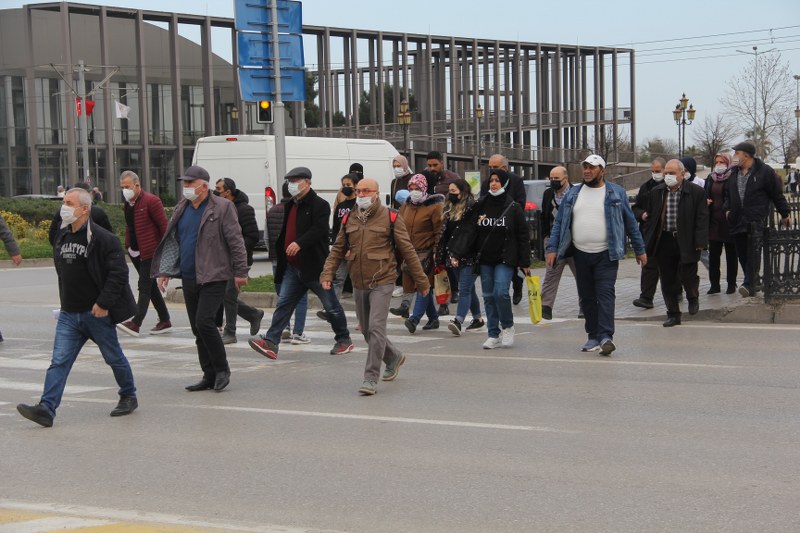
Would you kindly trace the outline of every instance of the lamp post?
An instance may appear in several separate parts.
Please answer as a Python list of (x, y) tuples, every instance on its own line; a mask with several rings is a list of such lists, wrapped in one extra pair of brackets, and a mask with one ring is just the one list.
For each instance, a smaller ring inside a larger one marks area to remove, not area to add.
[(479, 102), (475, 110), (476, 126), (477, 148), (479, 162), (480, 164), (480, 158), (482, 155), (482, 146), (481, 127), (481, 123), (484, 116), (484, 111)]
[(685, 129), (686, 125), (691, 125), (695, 117), (696, 111), (690, 103), (687, 108), (688, 99), (684, 93), (673, 111), (673, 117), (678, 128), (678, 143), (679, 157), (683, 157), (685, 150)]
[(232, 123), (232, 130), (234, 134), (239, 133), (238, 128), (239, 108), (234, 104), (230, 112)]
[(796, 136), (795, 143), (799, 153), (800, 151), (800, 75), (793, 75), (796, 82), (796, 86), (797, 96), (795, 113), (796, 121)]
[(398, 122), (403, 129), (404, 141), (404, 151), (407, 156), (409, 152), (409, 138), (408, 129), (411, 122), (411, 114), (409, 110), (409, 105), (407, 100), (403, 98), (400, 103), (400, 110), (397, 116)]

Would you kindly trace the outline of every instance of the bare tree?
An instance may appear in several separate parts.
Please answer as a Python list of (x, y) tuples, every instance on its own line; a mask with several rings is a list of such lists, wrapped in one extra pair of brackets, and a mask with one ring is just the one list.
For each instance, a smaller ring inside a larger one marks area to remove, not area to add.
[(743, 70), (728, 81), (725, 95), (721, 98), (721, 102), (736, 124), (738, 131), (751, 139), (756, 146), (757, 155), (763, 158), (769, 155), (776, 143), (776, 136), (785, 115), (792, 113), (794, 92), (791, 82), (792, 76), (788, 61), (782, 64), (780, 52), (759, 54), (750, 60)]
[(776, 147), (780, 153), (779, 161), (785, 165), (789, 165), (794, 163), (799, 154), (798, 151), (798, 140), (796, 136), (796, 128), (795, 121), (791, 120), (789, 116), (784, 116), (784, 120), (779, 123), (776, 138)]
[(693, 139), (696, 144), (696, 155), (704, 165), (712, 166), (713, 162), (714, 156), (721, 151), (729, 150), (737, 134), (737, 128), (732, 124), (724, 119), (723, 115), (719, 114), (713, 118), (706, 116), (701, 124), (697, 125), (694, 131)]
[(616, 137), (613, 134), (613, 125), (600, 126), (600, 139), (591, 138), (589, 145), (593, 147), (593, 153), (600, 155), (605, 161), (610, 162), (633, 161), (633, 151), (630, 144), (630, 138), (627, 129), (619, 126)]

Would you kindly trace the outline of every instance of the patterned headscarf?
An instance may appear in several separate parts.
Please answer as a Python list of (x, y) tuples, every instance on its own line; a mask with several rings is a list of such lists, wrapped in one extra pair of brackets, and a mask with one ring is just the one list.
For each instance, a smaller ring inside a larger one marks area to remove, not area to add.
[(422, 199), (420, 203), (425, 201), (428, 197), (427, 190), (428, 184), (427, 180), (424, 175), (420, 174), (416, 174), (409, 179), (408, 186), (411, 187), (412, 185), (417, 187), (423, 194)]
[(712, 170), (711, 175), (714, 181), (724, 181), (730, 176), (731, 170), (731, 159), (729, 155), (725, 153), (720, 152), (715, 155), (714, 160), (719, 157), (723, 159), (726, 166), (726, 170), (722, 173), (718, 174)]

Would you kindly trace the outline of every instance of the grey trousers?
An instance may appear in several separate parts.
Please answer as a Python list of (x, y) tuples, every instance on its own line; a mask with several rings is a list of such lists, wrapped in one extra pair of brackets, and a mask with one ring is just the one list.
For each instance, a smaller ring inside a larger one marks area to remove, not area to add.
[[(574, 278), (576, 274), (573, 257), (568, 257), (555, 263), (554, 267), (547, 266), (541, 288), (542, 294), (542, 306), (553, 308), (557, 294), (558, 288), (563, 272), (565, 266), (569, 266)], [(547, 239), (545, 239), (545, 247), (547, 244)]]
[(364, 376), (365, 381), (379, 382), (381, 362), (391, 363), (400, 353), (387, 337), (387, 320), (394, 284), (390, 283), (370, 289), (359, 289), (354, 287), (354, 292), (353, 296), (361, 332), (368, 346), (368, 352)]

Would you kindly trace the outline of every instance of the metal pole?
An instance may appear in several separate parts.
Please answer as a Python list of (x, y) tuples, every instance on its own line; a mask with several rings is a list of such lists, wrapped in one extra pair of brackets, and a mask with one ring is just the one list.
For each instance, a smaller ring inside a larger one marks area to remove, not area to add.
[(78, 94), (81, 104), (81, 112), (79, 116), (79, 126), (82, 150), (82, 159), (84, 170), (84, 177), (86, 182), (91, 182), (89, 168), (88, 143), (88, 129), (86, 97), (85, 80), (85, 66), (83, 60), (79, 60), (78, 67), (79, 77)]
[(757, 46), (753, 46), (755, 57), (755, 65), (754, 88), (754, 118), (753, 137), (757, 147), (758, 146), (757, 139), (757, 104), (758, 72), (759, 68), (758, 63), (758, 55)]
[(280, 58), (278, 28), (278, 19), (277, 0), (271, 0), (270, 4), (272, 23), (273, 63), (276, 95), (273, 112), (276, 164), (276, 172), (278, 181), (283, 179), (286, 173), (285, 123), (284, 105), (281, 98), (281, 81)]
[(678, 157), (680, 158), (682, 157), (681, 148), (681, 129), (679, 121), (677, 124), (678, 130)]

